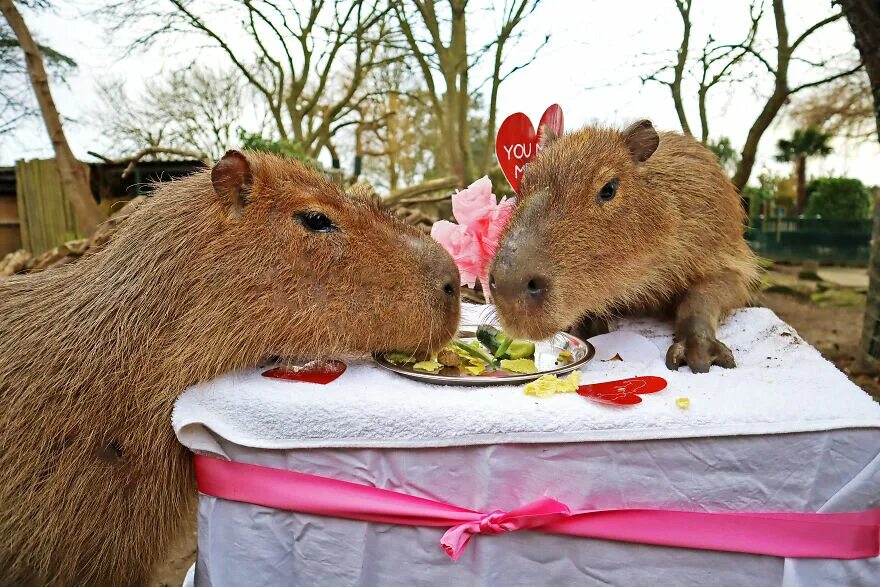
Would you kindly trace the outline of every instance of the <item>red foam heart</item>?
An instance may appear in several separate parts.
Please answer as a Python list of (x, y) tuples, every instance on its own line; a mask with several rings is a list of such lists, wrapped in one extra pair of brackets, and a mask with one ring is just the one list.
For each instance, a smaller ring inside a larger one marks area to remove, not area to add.
[(524, 113), (518, 112), (507, 117), (500, 126), (496, 138), (496, 156), (504, 174), (514, 191), (518, 194), (525, 165), (535, 157), (540, 150), (541, 137), (544, 131), (545, 126), (553, 131), (557, 136), (562, 134), (564, 126), (563, 116), (561, 108), (558, 104), (554, 104), (546, 109), (540, 120), (537, 133), (530, 120)]
[(561, 136), (564, 130), (564, 122), (562, 108), (557, 104), (553, 104), (547, 108), (540, 119), (536, 135), (536, 139), (540, 145), (545, 127), (550, 129), (556, 137)]
[(279, 379), (289, 381), (296, 381), (320, 384), (326, 384), (332, 382), (344, 373), (346, 369), (346, 364), (341, 361), (335, 360), (328, 361), (313, 361), (303, 366), (290, 368), (282, 367), (274, 368), (261, 373), (265, 377)]
[(642, 399), (639, 395), (659, 392), (667, 386), (667, 381), (661, 377), (651, 376), (642, 376), (627, 379), (590, 384), (580, 386), (577, 391), (578, 394), (598, 402), (616, 405), (632, 405), (640, 403)]

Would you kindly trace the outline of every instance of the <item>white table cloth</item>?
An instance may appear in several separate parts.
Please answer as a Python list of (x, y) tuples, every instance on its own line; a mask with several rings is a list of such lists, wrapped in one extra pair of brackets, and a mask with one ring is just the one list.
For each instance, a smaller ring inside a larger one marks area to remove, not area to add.
[[(700, 375), (667, 372), (661, 361), (592, 363), (584, 370), (584, 383), (656, 374), (669, 380), (669, 388), (628, 409), (605, 406), (574, 395), (540, 399), (525, 396), (519, 387), (468, 389), (430, 386), (407, 381), (367, 364), (353, 364), (341, 378), (326, 386), (264, 379), (257, 372), (237, 373), (187, 391), (178, 401), (173, 421), (180, 440), (193, 450), (239, 461), (300, 471), (390, 489), (482, 511), (513, 509), (546, 493), (574, 508), (646, 507), (708, 511), (853, 511), (880, 508), (880, 407), (766, 309), (748, 309), (735, 314), (718, 333), (736, 352), (739, 368)], [(259, 585), (707, 585), (874, 585), (880, 583), (879, 560), (799, 560), (619, 543), (525, 532), (476, 537), (457, 563), (449, 560), (438, 544), (443, 529), (404, 527), (299, 514), (201, 496), (199, 510), (199, 551), (195, 574), (196, 586)], [(669, 324), (632, 320), (619, 323), (617, 329), (639, 331), (664, 351), (671, 337)], [(682, 411), (674, 400), (688, 396), (691, 408)], [(474, 309), (467, 310), (464, 321), (472, 320)]]

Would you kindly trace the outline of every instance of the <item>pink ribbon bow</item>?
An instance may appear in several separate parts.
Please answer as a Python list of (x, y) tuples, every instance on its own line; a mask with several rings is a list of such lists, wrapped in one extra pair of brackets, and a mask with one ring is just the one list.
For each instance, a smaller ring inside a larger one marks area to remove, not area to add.
[(570, 509), (564, 504), (546, 496), (508, 512), (498, 510), (482, 516), (479, 520), (462, 523), (452, 527), (446, 531), (441, 540), (441, 544), (446, 554), (454, 560), (458, 559), (471, 537), (476, 534), (497, 534), (513, 531), (534, 529), (567, 517), (571, 515)]

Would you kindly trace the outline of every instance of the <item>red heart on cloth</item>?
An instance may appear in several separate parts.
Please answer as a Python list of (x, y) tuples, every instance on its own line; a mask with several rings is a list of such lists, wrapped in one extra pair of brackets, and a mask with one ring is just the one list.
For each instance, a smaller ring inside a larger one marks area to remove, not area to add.
[(279, 379), (289, 381), (296, 381), (320, 384), (326, 384), (332, 382), (343, 374), (347, 368), (344, 362), (337, 360), (331, 360), (329, 361), (314, 361), (310, 362), (305, 365), (290, 368), (284, 367), (273, 368), (262, 373), (264, 377)]
[(545, 127), (550, 128), (557, 137), (562, 134), (564, 126), (563, 116), (561, 108), (558, 104), (553, 104), (545, 111), (540, 120), (537, 133), (530, 120), (524, 113), (518, 112), (507, 117), (500, 126), (496, 138), (496, 156), (504, 174), (514, 191), (518, 193), (525, 165), (535, 157), (540, 150), (541, 137)]
[(578, 394), (598, 402), (616, 405), (632, 405), (640, 403), (643, 399), (638, 395), (658, 392), (667, 387), (667, 381), (661, 377), (653, 376), (642, 376), (627, 379), (583, 385), (576, 390)]

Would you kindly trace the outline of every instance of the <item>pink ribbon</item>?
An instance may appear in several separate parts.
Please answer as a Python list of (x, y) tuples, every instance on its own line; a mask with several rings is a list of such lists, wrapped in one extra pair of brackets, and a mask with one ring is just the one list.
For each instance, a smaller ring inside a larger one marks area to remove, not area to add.
[(794, 558), (860, 559), (880, 556), (880, 509), (841, 513), (718, 513), (646, 509), (571, 510), (565, 505), (547, 496), (508, 512), (496, 511), (487, 514), (397, 492), (308, 474), (196, 455), (195, 468), (199, 492), (218, 498), (296, 512), (364, 521), (415, 526), (450, 527), (440, 540), (445, 552), (456, 561), (473, 535), (528, 530), (583, 537), (636, 543)]

